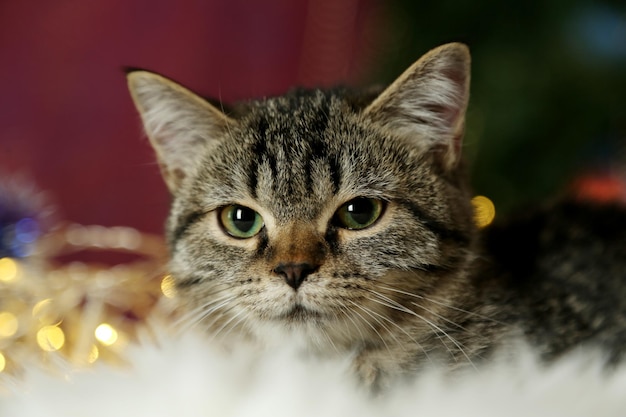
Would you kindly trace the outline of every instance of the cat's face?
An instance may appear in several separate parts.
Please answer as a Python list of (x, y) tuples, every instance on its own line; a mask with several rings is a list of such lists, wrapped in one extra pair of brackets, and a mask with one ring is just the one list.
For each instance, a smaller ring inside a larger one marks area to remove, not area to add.
[(220, 335), (245, 332), (264, 340), (276, 333), (271, 330), (303, 331), (321, 345), (347, 345), (378, 343), (401, 308), (416, 309), (406, 301), (407, 294), (431, 293), (441, 280), (457, 280), (470, 256), (473, 237), (472, 214), (458, 159), (468, 87), (468, 52), (462, 45), (452, 44), (435, 50), (416, 63), (390, 87), (368, 104), (362, 104), (346, 91), (302, 91), (275, 98), (244, 104), (228, 116), (173, 82), (145, 71), (129, 73), (129, 85), (173, 196), (172, 210), (167, 226), (172, 255), (171, 270), (183, 300), (190, 306), (190, 321), (200, 321)]

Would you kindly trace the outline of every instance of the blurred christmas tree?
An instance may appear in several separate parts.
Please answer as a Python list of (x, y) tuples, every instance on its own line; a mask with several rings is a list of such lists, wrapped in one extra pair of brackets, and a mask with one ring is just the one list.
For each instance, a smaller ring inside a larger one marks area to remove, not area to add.
[(464, 151), (470, 159), (475, 190), (492, 198), (500, 210), (506, 211), (523, 203), (549, 198), (558, 194), (577, 176), (588, 170), (624, 162), (626, 143), (626, 114), (622, 98), (626, 90), (626, 3), (622, 1), (560, 0), (548, 2), (498, 2), (487, 0), (444, 0), (436, 2), (417, 2), (409, 0), (398, 0), (387, 4), (387, 30), (381, 31), (384, 46), (376, 79), (391, 80), (423, 53), (434, 46), (451, 41), (465, 42), (470, 46), (473, 58), (472, 92)]

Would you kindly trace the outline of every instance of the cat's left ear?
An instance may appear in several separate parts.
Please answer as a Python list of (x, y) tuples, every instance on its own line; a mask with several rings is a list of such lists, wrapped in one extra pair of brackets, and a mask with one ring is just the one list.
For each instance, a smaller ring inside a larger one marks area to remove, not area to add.
[(158, 74), (141, 70), (127, 72), (128, 86), (134, 102), (141, 116), (146, 133), (156, 154), (165, 182), (172, 193), (176, 193), (184, 179), (192, 174), (201, 163), (202, 158), (211, 147), (219, 143), (228, 134), (229, 130), (236, 122), (202, 98), (180, 85)]
[(365, 116), (382, 126), (389, 134), (402, 136), (412, 141), (418, 146), (440, 154), (444, 167), (449, 170), (456, 166), (460, 158), (462, 140), (464, 132), (465, 114), (469, 97), (470, 69), (470, 56), (468, 47), (459, 43), (451, 43), (439, 47), (429, 52), (410, 67), (372, 102), (364, 111)]

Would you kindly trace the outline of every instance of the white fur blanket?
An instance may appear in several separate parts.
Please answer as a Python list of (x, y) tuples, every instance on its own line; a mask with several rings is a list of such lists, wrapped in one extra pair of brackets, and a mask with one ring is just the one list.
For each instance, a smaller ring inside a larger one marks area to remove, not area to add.
[(191, 335), (178, 338), (162, 339), (158, 347), (151, 345), (132, 348), (129, 353), (132, 367), (116, 368), (104, 365), (87, 370), (75, 371), (63, 379), (31, 369), (22, 381), (13, 385), (10, 394), (0, 394), (0, 417), (7, 417), (119, 417), (126, 416), (141, 417), (272, 416), (339, 416), (343, 417), (392, 416), (475, 416), (479, 417), (500, 416), (626, 416), (626, 365), (609, 374), (602, 370), (600, 356), (589, 352), (578, 352), (549, 367), (541, 367), (529, 352), (515, 362), (503, 361), (452, 381), (435, 370), (419, 375), (414, 382), (398, 388), (386, 395), (374, 398), (357, 389), (347, 375), (348, 363), (305, 359), (292, 351), (276, 351), (259, 354), (243, 350), (229, 354), (217, 352), (202, 338)]

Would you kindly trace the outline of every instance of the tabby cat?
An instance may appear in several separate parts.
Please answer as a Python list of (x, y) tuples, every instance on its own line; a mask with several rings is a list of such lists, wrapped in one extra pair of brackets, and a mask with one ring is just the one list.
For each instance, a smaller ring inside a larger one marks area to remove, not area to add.
[(141, 70), (128, 72), (129, 87), (173, 199), (166, 232), (172, 256), (170, 266), (182, 302), (188, 307), (189, 321), (206, 327), (217, 339), (273, 345), (295, 338), (321, 354), (352, 354), (356, 373), (368, 384), (381, 385), (435, 363), (454, 369), (480, 365), (496, 350), (511, 349), (510, 341), (522, 336), (549, 359), (582, 345), (601, 345), (613, 361), (619, 360), (626, 345), (626, 214), (622, 208), (563, 203), (479, 231), (475, 225), (471, 197), (461, 152), (470, 77), (470, 56), (466, 45), (454, 43), (434, 49), (421, 58), (385, 90), (361, 92), (345, 89), (293, 91), (285, 95), (237, 104), (226, 111), (160, 75)]

